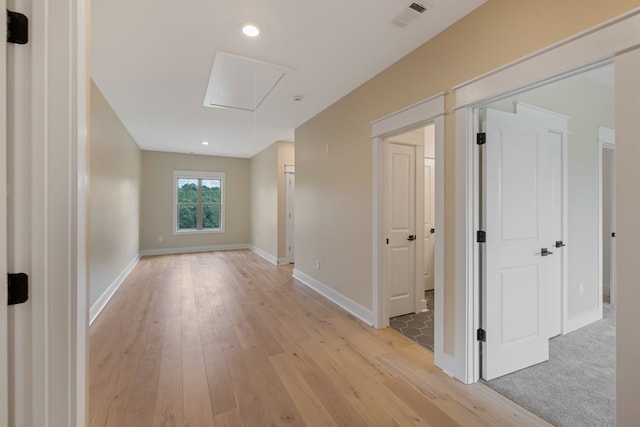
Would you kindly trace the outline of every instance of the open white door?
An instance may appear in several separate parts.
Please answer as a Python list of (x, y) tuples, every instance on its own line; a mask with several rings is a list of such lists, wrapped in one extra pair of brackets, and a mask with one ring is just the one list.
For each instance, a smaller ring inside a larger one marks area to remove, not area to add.
[(387, 193), (388, 243), (387, 247), (388, 253), (388, 316), (392, 317), (415, 312), (415, 296), (416, 278), (415, 274), (416, 228), (415, 214), (416, 192), (416, 146), (389, 143), (387, 161)]
[(486, 336), (482, 352), (482, 378), (489, 380), (547, 360), (549, 356), (547, 325), (548, 286), (554, 248), (551, 218), (549, 211), (551, 200), (549, 163), (552, 152), (546, 128), (533, 118), (487, 109), (482, 112), (486, 143), (482, 147), (482, 207), (481, 220), (486, 236), (483, 253), (482, 302), (482, 323)]
[[(6, 60), (7, 56), (6, 43), (2, 41), (0, 50), (0, 170), (4, 171), (0, 175), (0, 277), (7, 278), (7, 205), (6, 182), (7, 159), (6, 142), (7, 136), (6, 132), (7, 126), (7, 83)], [(7, 299), (6, 287), (0, 294), (0, 427), (8, 427), (8, 354), (7, 350), (8, 344)], [(0, 10), (6, 11), (6, 0), (0, 0)]]

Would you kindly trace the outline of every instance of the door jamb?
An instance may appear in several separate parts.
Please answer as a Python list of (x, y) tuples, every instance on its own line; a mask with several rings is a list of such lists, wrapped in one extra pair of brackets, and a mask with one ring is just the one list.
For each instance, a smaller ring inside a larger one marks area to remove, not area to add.
[[(294, 263), (295, 252), (294, 239), (294, 225), (289, 218), (289, 215), (293, 214), (295, 219), (294, 204), (292, 200), (291, 188), (287, 180), (291, 174), (295, 177), (295, 165), (285, 165), (285, 216), (286, 214), (285, 223), (285, 252), (286, 254), (284, 263), (289, 264)], [(293, 252), (288, 248), (293, 247)]]
[[(599, 225), (600, 229), (599, 234), (601, 241), (599, 247), (600, 270), (602, 273), (604, 265), (602, 233), (604, 213), (603, 206), (603, 184), (602, 169), (603, 151), (606, 149), (612, 150), (615, 154), (615, 130), (607, 127), (599, 127), (598, 132), (598, 140), (599, 144), (598, 155), (598, 166), (599, 170), (598, 177), (598, 183), (599, 187), (598, 191), (599, 219)], [(610, 263), (610, 276), (609, 280), (610, 292), (610, 304), (615, 305), (616, 275), (615, 263)], [(616, 209), (615, 190), (614, 195), (612, 202), (612, 225), (614, 222)], [(611, 249), (611, 260), (615, 260), (615, 242), (612, 242)], [(602, 278), (600, 281), (600, 295), (603, 296), (604, 286)], [(612, 186), (615, 188), (615, 182)]]

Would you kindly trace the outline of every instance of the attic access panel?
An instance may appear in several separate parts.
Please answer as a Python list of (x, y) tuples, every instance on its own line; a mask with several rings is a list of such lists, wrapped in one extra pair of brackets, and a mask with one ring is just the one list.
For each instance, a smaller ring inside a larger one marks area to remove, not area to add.
[(250, 58), (218, 51), (215, 56), (206, 94), (203, 105), (207, 107), (236, 109), (255, 112), (285, 75), (288, 69), (284, 67)]

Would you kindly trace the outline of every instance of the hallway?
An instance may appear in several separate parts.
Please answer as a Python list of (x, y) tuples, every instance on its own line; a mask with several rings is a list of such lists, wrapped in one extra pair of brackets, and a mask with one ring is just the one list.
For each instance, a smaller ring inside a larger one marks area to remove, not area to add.
[(337, 425), (360, 426), (394, 425), (469, 426), (549, 426), (544, 422), (481, 384), (466, 386), (433, 367), (433, 354), (389, 329), (377, 330), (366, 325), (291, 277), (292, 266), (273, 266), (248, 250), (144, 257), (90, 328), (90, 426), (202, 426)]

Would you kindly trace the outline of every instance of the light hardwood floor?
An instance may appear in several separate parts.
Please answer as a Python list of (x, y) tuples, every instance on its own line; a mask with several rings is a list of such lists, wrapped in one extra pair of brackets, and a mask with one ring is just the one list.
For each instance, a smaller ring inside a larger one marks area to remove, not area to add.
[(550, 426), (545, 422), (480, 384), (465, 386), (434, 367), (432, 353), (390, 329), (378, 330), (366, 325), (291, 277), (292, 266), (273, 266), (248, 250), (144, 257), (90, 328), (90, 420), (92, 426), (374, 426)]

